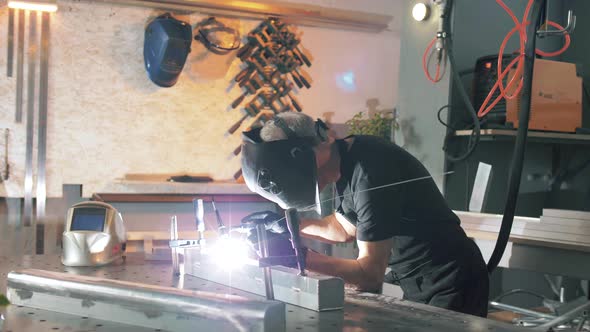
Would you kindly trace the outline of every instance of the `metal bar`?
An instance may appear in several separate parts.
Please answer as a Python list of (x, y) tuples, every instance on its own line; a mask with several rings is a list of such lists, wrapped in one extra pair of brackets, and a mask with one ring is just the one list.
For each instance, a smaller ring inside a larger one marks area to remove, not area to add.
[(41, 223), (35, 225), (35, 240), (36, 238), (35, 245), (35, 254), (38, 255), (42, 255), (44, 254), (45, 236), (45, 225)]
[(17, 44), (16, 81), (16, 102), (15, 121), (18, 123), (22, 123), (23, 90), (23, 86), (24, 54), (24, 40), (25, 18), (25, 10), (18, 10), (18, 25), (17, 40)]
[(284, 331), (286, 323), (285, 316), (285, 305), (277, 301), (260, 300), (222, 293), (194, 290), (180, 290), (175, 288), (156, 286), (132, 282), (120, 281), (62, 273), (37, 270), (24, 270), (17, 272), (10, 272), (7, 279), (8, 297), (13, 304), (23, 306), (146, 327), (152, 330), (157, 329), (176, 331), (195, 331), (196, 327), (204, 331)]
[[(266, 229), (264, 224), (258, 224), (256, 228), (259, 242), (259, 249), (262, 258), (266, 258), (269, 256), (268, 243), (266, 233)], [(272, 280), (272, 273), (270, 267), (263, 267), (264, 278), (266, 298), (269, 300), (274, 300), (274, 294)]]
[(534, 311), (514, 306), (494, 301), (490, 301), (490, 306), (491, 306), (498, 309), (509, 311), (526, 315), (538, 318), (553, 319), (555, 318), (555, 316)]
[[(172, 262), (173, 270), (173, 274), (175, 275), (180, 275), (179, 258), (178, 251), (177, 247), (171, 247)], [(173, 241), (178, 240), (178, 226), (177, 217), (176, 215), (171, 217), (170, 228), (170, 240)]]
[(204, 213), (204, 207), (203, 200), (201, 199), (193, 199), (193, 204), (195, 216), (196, 225), (197, 231), (199, 235), (199, 242), (204, 241), (205, 239), (204, 234), (205, 230)]
[(30, 226), (33, 222), (32, 218), (33, 214), (33, 149), (35, 105), (34, 101), (35, 91), (35, 82), (37, 51), (37, 11), (29, 11), (29, 24), (28, 65), (27, 69), (28, 73), (27, 81), (28, 85), (27, 92), (27, 107), (26, 130), (26, 145), (25, 168), (24, 191), (24, 199), (23, 226)]
[[(342, 309), (344, 305), (344, 283), (342, 279), (313, 273), (303, 276), (298, 276), (298, 270), (275, 265), (272, 269), (273, 281), (273, 288), (275, 299), (280, 301), (316, 311), (324, 311)], [(229, 271), (218, 266), (212, 257), (201, 253), (200, 249), (186, 249), (184, 253), (185, 263), (185, 273), (203, 279), (245, 291), (263, 296), (265, 295), (264, 277), (262, 269), (255, 265), (246, 264)]]
[(567, 24), (565, 28), (564, 29), (552, 30), (548, 30), (548, 26), (546, 25), (545, 29), (537, 31), (537, 36), (541, 37), (552, 36), (561, 36), (566, 34), (567, 33), (571, 33), (575, 30), (576, 24), (576, 16), (574, 15), (572, 10), (568, 10)]
[(583, 316), (585, 312), (587, 313), (590, 308), (590, 300), (588, 302), (564, 314), (559, 316), (548, 322), (538, 327), (539, 330), (546, 331), (561, 324), (566, 323), (570, 321), (579, 316)]
[(9, 8), (8, 24), (7, 35), (7, 77), (13, 77), (14, 47), (14, 29), (15, 9)]
[(291, 238), (292, 247), (293, 247), (297, 261), (297, 265), (299, 270), (299, 275), (305, 276), (305, 257), (302, 249), (299, 231), (300, 226), (300, 222), (297, 210), (293, 208), (286, 210), (285, 213), (286, 222)]
[(45, 11), (42, 15), (41, 40), (40, 61), (40, 76), (39, 99), (38, 134), (38, 153), (36, 195), (36, 213), (38, 221), (43, 221), (45, 217), (46, 201), (46, 155), (47, 117), (48, 95), (48, 71), (49, 51), (50, 29), (50, 14)]
[(9, 134), (10, 130), (7, 128), (5, 128), (5, 133), (4, 137), (5, 139), (4, 146), (5, 150), (4, 163), (4, 169), (3, 180), (5, 181), (9, 179), (10, 175), (10, 171), (9, 156), (8, 157), (9, 149)]

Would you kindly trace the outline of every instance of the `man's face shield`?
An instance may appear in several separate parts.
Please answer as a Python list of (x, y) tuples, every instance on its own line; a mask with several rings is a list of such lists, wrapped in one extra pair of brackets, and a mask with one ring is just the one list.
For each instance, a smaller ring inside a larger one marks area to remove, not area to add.
[(246, 183), (250, 190), (259, 194), (267, 199), (280, 205), (282, 209), (295, 208), (300, 211), (319, 210), (319, 190), (317, 180), (317, 169), (315, 155), (312, 147), (313, 141), (309, 138), (297, 138), (268, 142), (264, 142), (260, 137), (260, 128), (243, 133), (242, 164), (242, 171)]

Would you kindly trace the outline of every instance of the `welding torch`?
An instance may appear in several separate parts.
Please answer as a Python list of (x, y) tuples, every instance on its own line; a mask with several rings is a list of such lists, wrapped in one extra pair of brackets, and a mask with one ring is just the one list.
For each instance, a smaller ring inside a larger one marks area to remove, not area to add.
[(223, 236), (228, 234), (228, 230), (227, 229), (223, 223), (219, 212), (217, 208), (216, 207), (214, 198), (212, 198), (212, 205), (214, 212), (215, 213), (218, 227), (218, 232), (220, 236)]

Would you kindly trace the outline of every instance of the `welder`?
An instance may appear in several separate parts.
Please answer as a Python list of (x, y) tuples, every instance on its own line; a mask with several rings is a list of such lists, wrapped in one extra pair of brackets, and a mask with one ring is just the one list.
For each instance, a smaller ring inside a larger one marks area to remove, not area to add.
[[(487, 314), (489, 281), (485, 263), (477, 246), (462, 230), (458, 217), (452, 212), (426, 168), (407, 151), (384, 139), (372, 136), (352, 136), (342, 139), (333, 138), (324, 122), (300, 113), (285, 111), (263, 126), (243, 133), (242, 172), (249, 189), (276, 203), (284, 209), (295, 208), (299, 211), (319, 209), (319, 191), (334, 182), (337, 201), (335, 213), (318, 220), (301, 219), (300, 232), (301, 236), (329, 243), (340, 243), (356, 241), (359, 252), (357, 259), (345, 259), (328, 256), (309, 250), (305, 250), (307, 269), (324, 274), (341, 277), (349, 286), (361, 291), (380, 292), (384, 281), (399, 284), (403, 290), (405, 299), (483, 317)], [(286, 255), (292, 251), (284, 216), (265, 210), (247, 217), (242, 221), (247, 224), (255, 220), (264, 222), (272, 241), (270, 250)], [(284, 265), (294, 266), (295, 260), (286, 260)], [(386, 276), (388, 265), (391, 270)]]

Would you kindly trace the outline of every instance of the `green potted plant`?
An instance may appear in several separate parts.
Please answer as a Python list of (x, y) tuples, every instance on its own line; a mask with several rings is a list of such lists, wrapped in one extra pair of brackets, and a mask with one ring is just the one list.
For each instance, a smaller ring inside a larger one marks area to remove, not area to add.
[(391, 141), (395, 130), (399, 129), (399, 126), (394, 115), (395, 110), (392, 112), (375, 112), (371, 114), (366, 114), (369, 112), (360, 112), (356, 114), (349, 120), (346, 123), (349, 129), (349, 134), (356, 135), (370, 135), (382, 137)]
[(3, 307), (8, 306), (10, 303), (8, 299), (2, 294), (0, 292), (0, 308)]

